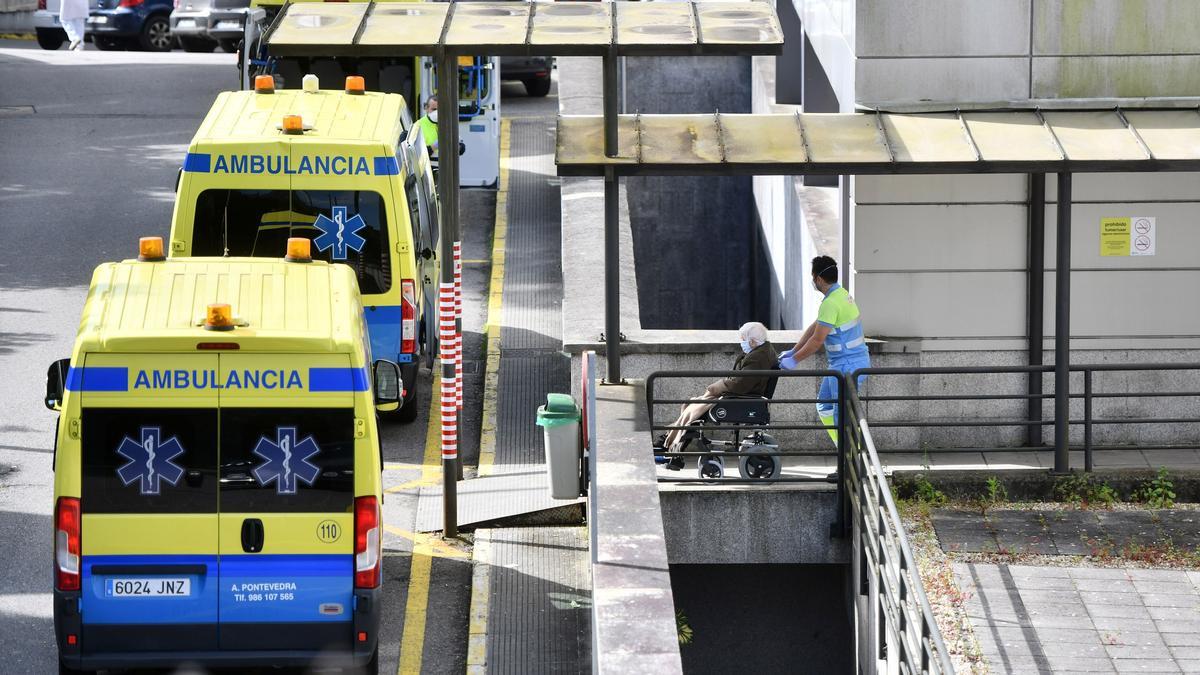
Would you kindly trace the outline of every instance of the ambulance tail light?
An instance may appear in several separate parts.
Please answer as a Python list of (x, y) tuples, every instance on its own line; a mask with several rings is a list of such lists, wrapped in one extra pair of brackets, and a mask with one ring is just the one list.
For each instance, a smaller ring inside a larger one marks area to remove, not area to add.
[(381, 520), (377, 498), (373, 496), (355, 498), (355, 588), (376, 588), (381, 584)]
[(81, 553), (81, 514), (79, 498), (60, 497), (56, 503), (55, 524), (55, 538), (54, 542), (56, 575), (56, 586), (59, 591), (78, 591), (81, 587), (80, 567)]
[(47, 0), (38, 0), (37, 7), (38, 10), (46, 10), (47, 8)]
[(410, 279), (404, 279), (401, 284), (402, 290), (401, 319), (401, 353), (416, 353), (415, 288), (415, 281)]

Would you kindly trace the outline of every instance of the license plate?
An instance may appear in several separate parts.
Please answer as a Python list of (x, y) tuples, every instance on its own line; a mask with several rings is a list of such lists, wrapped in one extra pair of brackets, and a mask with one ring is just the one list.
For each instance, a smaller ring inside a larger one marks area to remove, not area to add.
[(88, 23), (95, 24), (107, 24), (109, 18), (105, 16), (100, 16), (98, 17), (93, 17), (88, 20)]
[(219, 30), (241, 30), (243, 27), (240, 21), (234, 21), (218, 21), (215, 28)]
[(190, 595), (190, 578), (149, 577), (147, 578), (131, 578), (107, 579), (105, 583), (105, 597), (184, 597)]
[(177, 28), (195, 28), (196, 24), (195, 20), (189, 19), (180, 19), (177, 24)]

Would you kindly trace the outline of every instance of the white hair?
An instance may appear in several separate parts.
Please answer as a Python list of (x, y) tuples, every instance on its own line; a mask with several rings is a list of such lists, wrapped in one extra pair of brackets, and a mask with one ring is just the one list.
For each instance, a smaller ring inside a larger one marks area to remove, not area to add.
[(759, 322), (747, 322), (740, 327), (739, 332), (739, 337), (750, 342), (751, 346), (754, 347), (764, 344), (768, 341), (768, 334), (765, 325)]

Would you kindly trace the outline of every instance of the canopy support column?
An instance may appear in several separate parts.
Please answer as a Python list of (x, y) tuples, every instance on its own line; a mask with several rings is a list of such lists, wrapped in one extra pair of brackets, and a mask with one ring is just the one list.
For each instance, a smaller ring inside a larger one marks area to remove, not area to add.
[(1069, 380), (1070, 374), (1070, 286), (1072, 173), (1058, 173), (1057, 217), (1056, 306), (1055, 333), (1055, 450), (1054, 473), (1067, 473), (1070, 468), (1069, 442), (1070, 398)]
[[(619, 179), (612, 167), (605, 169), (604, 208), (604, 271), (605, 327), (604, 332), (606, 365), (607, 371), (606, 382), (614, 384), (621, 383), (620, 322), (620, 273), (619, 218)], [(617, 157), (618, 151), (619, 77), (619, 60), (614, 49), (603, 57), (604, 154), (609, 157)]]
[[(1027, 305), (1028, 366), (1043, 366), (1044, 321), (1045, 217), (1045, 173), (1031, 173), (1029, 177), (1027, 285), (1028, 292)], [(1043, 429), (1041, 425), (1043, 412), (1043, 373), (1030, 373), (1028, 381), (1028, 421), (1039, 423), (1028, 426), (1027, 443), (1030, 447), (1043, 446)]]
[[(439, 108), (438, 130), (439, 144), (438, 152), (439, 160), (438, 190), (441, 203), (440, 278), (442, 289), (453, 288), (454, 278), (454, 243), (460, 239), (458, 200), (459, 193), (458, 116), (458, 82), (459, 76), (457, 56), (443, 49), (438, 56), (437, 73)], [(443, 447), (443, 537), (448, 538), (457, 537), (457, 481), (459, 468), (456, 437), (453, 454)], [(446, 358), (444, 350), (441, 365), (443, 382), (452, 381), (456, 374), (454, 359)], [(458, 432), (458, 413), (454, 414), (453, 424)], [(438, 320), (445, 320), (440, 310)], [(442, 416), (444, 425), (448, 418)], [(442, 409), (447, 403), (443, 398)]]

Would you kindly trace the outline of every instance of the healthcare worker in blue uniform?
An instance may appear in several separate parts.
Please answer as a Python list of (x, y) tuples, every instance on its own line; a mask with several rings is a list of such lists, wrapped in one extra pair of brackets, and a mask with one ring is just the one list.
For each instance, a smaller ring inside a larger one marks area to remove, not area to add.
[[(829, 369), (836, 370), (848, 375), (857, 370), (870, 367), (870, 362), (860, 312), (851, 295), (838, 282), (838, 269), (836, 261), (828, 256), (818, 256), (812, 260), (812, 281), (814, 288), (824, 295), (818, 311), (817, 320), (808, 327), (794, 347), (780, 355), (780, 366), (784, 369), (795, 369), (799, 363), (824, 347), (827, 354)], [(838, 410), (836, 400), (838, 396), (838, 380), (832, 376), (823, 378), (819, 390), (817, 408), (822, 423), (826, 425), (833, 441), (837, 444)], [(857, 384), (860, 388), (866, 376), (859, 376)]]

